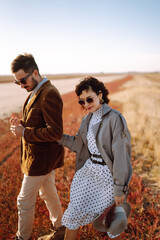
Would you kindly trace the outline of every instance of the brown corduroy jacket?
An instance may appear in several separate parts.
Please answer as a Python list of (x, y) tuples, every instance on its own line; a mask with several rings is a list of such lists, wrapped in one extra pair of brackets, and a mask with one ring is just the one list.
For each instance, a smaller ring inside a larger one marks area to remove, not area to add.
[(63, 166), (64, 154), (64, 148), (57, 144), (57, 140), (59, 140), (62, 136), (63, 130), (62, 111), (63, 105), (62, 100), (58, 91), (51, 83), (50, 81), (46, 81), (35, 94), (32, 98), (28, 104), (29, 96), (24, 104), (23, 111), (22, 125), (25, 127), (24, 133), (24, 137), (22, 137), (21, 148), (21, 168), (23, 173), (30, 176), (36, 176), (45, 175), (57, 168)]

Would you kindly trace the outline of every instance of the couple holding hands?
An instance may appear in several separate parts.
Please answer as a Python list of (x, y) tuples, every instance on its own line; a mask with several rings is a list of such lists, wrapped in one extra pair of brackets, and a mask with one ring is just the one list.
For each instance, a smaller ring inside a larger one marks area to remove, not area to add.
[[(12, 115), (10, 121), (11, 124), (10, 129), (15, 136), (21, 138), (21, 169), (24, 175), (20, 192), (17, 198), (18, 216), (18, 229), (14, 239), (21, 240), (26, 240), (31, 239), (37, 193), (45, 201), (55, 234), (53, 239), (57, 239), (74, 240), (78, 239), (79, 228), (92, 222), (95, 229), (101, 232), (105, 232), (110, 239), (120, 239), (120, 234), (127, 228), (127, 219), (131, 210), (130, 204), (125, 200), (127, 199), (128, 187), (132, 174), (131, 157), (130, 134), (125, 120), (121, 113), (113, 109), (109, 106), (108, 91), (102, 82), (93, 77), (86, 77), (77, 85), (75, 90), (79, 103), (87, 114), (82, 120), (78, 133), (74, 137), (63, 133), (63, 124), (62, 115), (63, 103), (60, 95), (58, 91), (47, 78), (42, 78), (34, 58), (31, 54), (25, 54), (16, 56), (11, 65), (11, 70), (15, 79), (15, 83), (26, 89), (30, 93), (23, 106), (23, 115), (21, 120)], [(75, 174), (71, 185), (70, 194), (70, 201), (67, 209), (63, 214), (61, 203), (56, 189), (54, 169), (63, 166), (64, 154), (64, 147), (68, 148), (72, 151), (76, 152), (76, 159)]]

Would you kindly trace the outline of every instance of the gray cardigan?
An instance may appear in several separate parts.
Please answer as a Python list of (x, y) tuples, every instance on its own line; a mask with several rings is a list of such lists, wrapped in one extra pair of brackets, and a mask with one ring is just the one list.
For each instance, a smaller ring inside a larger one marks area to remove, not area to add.
[[(113, 176), (114, 182), (114, 196), (121, 196), (127, 192), (129, 183), (133, 172), (131, 162), (131, 150), (130, 139), (131, 139), (129, 131), (126, 122), (124, 118), (120, 112), (113, 109), (106, 104), (104, 104), (102, 110), (102, 121), (97, 123), (93, 126), (93, 130), (95, 137), (97, 146), (102, 157), (105, 162), (109, 168)], [(88, 113), (82, 120), (80, 128), (76, 136), (71, 136), (64, 134), (60, 142), (64, 146), (70, 149), (71, 151), (76, 152), (76, 171), (82, 167), (90, 156), (87, 145), (87, 139), (86, 137), (89, 123), (92, 113)]]

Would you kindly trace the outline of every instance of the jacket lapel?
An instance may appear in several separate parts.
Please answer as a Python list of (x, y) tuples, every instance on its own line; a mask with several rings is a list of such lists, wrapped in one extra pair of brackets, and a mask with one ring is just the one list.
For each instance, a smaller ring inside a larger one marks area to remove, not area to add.
[(28, 104), (28, 101), (31, 94), (29, 95), (24, 105), (23, 111), (24, 119), (25, 121), (26, 119), (31, 107), (35, 101), (37, 97), (46, 86), (46, 85), (50, 84), (50, 81), (48, 81), (44, 83), (33, 96), (29, 102)]
[(96, 139), (98, 132), (103, 123), (102, 124), (103, 118), (104, 116), (112, 110), (113, 109), (106, 104), (104, 104), (102, 108), (102, 120), (101, 121), (97, 123), (92, 127), (95, 138)]
[(25, 101), (25, 102), (23, 106), (23, 115), (24, 113), (25, 109), (29, 99), (31, 94), (29, 94), (29, 95)]
[(88, 129), (89, 122), (92, 115), (92, 113), (89, 113), (88, 115), (83, 118), (79, 131), (82, 137), (84, 144), (87, 145), (87, 137), (86, 137)]
[[(80, 129), (80, 133), (82, 137), (84, 144), (88, 145), (87, 144), (87, 134), (90, 118), (91, 120), (92, 114), (93, 113), (89, 113), (82, 121), (82, 123)], [(98, 133), (99, 129), (102, 125), (103, 124), (101, 120), (100, 122), (99, 122), (92, 127), (95, 138), (95, 140)], [(105, 115), (113, 109), (106, 104), (104, 104), (102, 110), (102, 121), (103, 119), (104, 115)]]
[(102, 122), (102, 120), (100, 121), (93, 126), (92, 129), (96, 140), (96, 137)]
[(23, 106), (23, 120), (25, 121), (27, 114), (26, 112), (27, 108), (26, 107), (31, 94), (30, 93), (26, 100)]
[[(84, 144), (87, 145), (87, 134), (90, 118), (91, 120), (92, 114), (93, 113), (90, 113), (84, 117), (81, 124), (79, 131), (82, 137)], [(99, 122), (93, 126), (93, 130), (95, 138), (96, 138), (97, 134), (102, 123), (102, 121)], [(104, 104), (102, 110), (102, 117), (110, 111), (113, 109), (106, 104)]]

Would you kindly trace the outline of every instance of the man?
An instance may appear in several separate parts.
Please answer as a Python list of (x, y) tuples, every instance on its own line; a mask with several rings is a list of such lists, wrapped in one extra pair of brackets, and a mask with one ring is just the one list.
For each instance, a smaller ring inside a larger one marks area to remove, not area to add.
[(13, 61), (11, 65), (11, 70), (15, 79), (15, 83), (19, 85), (31, 93), (25, 101), (23, 109), (23, 116), (21, 120), (15, 117), (13, 114), (10, 120), (11, 124), (10, 131), (16, 136), (21, 138), (21, 169), (24, 175), (24, 176), (20, 192), (17, 199), (18, 215), (18, 230), (15, 239), (26, 240), (30, 239), (34, 220), (34, 215), (36, 199), (38, 192), (40, 196), (45, 202), (48, 209), (50, 218), (52, 222), (55, 235), (61, 233), (62, 235), (65, 230), (61, 225), (62, 209), (55, 184), (55, 174), (53, 170), (62, 166), (64, 157), (64, 149), (57, 142), (62, 136), (63, 129), (62, 114), (62, 109), (63, 105), (62, 100), (58, 91), (50, 82), (47, 78), (42, 78), (37, 65), (32, 55), (30, 54), (18, 55)]

